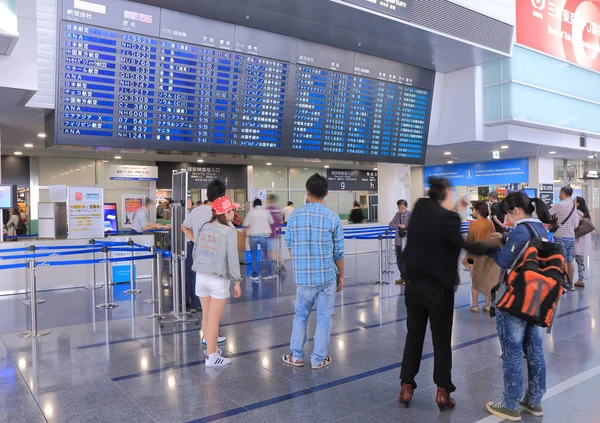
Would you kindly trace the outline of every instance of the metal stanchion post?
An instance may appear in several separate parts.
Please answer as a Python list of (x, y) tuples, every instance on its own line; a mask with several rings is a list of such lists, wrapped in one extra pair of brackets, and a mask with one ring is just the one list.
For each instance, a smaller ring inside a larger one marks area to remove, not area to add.
[(186, 260), (185, 256), (179, 256), (179, 268), (181, 288), (181, 294), (182, 298), (181, 302), (182, 306), (182, 311), (181, 316), (184, 320), (187, 317), (189, 317), (187, 311), (187, 295), (186, 278), (187, 274), (186, 269)]
[(162, 253), (158, 252), (156, 254), (156, 258), (157, 264), (156, 271), (157, 283), (156, 281), (157, 299), (158, 308), (157, 312), (159, 319), (163, 314), (162, 291), (162, 280), (163, 260)]
[(43, 336), (50, 334), (50, 331), (46, 330), (38, 330), (37, 311), (37, 306), (38, 302), (36, 301), (37, 297), (36, 293), (37, 289), (36, 282), (36, 264), (34, 260), (27, 262), (27, 279), (29, 283), (30, 289), (31, 301), (30, 305), (31, 319), (31, 329), (30, 331), (19, 334), (20, 337), (25, 338), (35, 338)]
[(129, 238), (127, 245), (131, 247), (131, 251), (130, 274), (130, 289), (123, 292), (124, 294), (129, 295), (133, 295), (142, 293), (143, 291), (135, 288), (136, 276), (135, 272), (135, 268), (134, 241)]
[(354, 280), (357, 281), (357, 257), (358, 253), (357, 248), (357, 239), (355, 235), (354, 238), (354, 254), (355, 252), (354, 259)]
[[(31, 294), (29, 294), (29, 299), (27, 299), (27, 291), (29, 290), (30, 293), (30, 286), (31, 285), (27, 284), (26, 289), (26, 300), (22, 301), (22, 304), (27, 306), (31, 304)], [(37, 248), (33, 245), (32, 245), (28, 247), (28, 251), (35, 255), (36, 249)], [(41, 304), (45, 303), (45, 299), (37, 299), (37, 295), (36, 297), (36, 302), (37, 304)], [(35, 256), (31, 261), (35, 262)]]
[(178, 285), (179, 279), (179, 257), (176, 255), (172, 255), (172, 288), (173, 310), (173, 315), (179, 320), (179, 289)]
[(157, 259), (155, 251), (155, 247), (150, 247), (149, 250), (152, 256), (151, 281), (151, 299), (144, 300), (143, 303), (148, 304), (154, 304), (156, 301), (156, 292), (157, 286), (156, 277), (157, 275), (156, 271), (157, 267)]
[(96, 308), (101, 309), (112, 309), (118, 307), (118, 305), (110, 302), (109, 291), (113, 285), (110, 282), (110, 275), (109, 250), (108, 246), (103, 246), (102, 251), (104, 254), (104, 261), (103, 259), (105, 280), (104, 289), (104, 303), (96, 306)]
[[(96, 263), (92, 263), (92, 284), (85, 287), (85, 289), (92, 290), (98, 289), (102, 288), (102, 285), (97, 285), (96, 276)], [(92, 260), (95, 261), (96, 257), (95, 251), (96, 245), (96, 240), (90, 240), (89, 243), (92, 247)]]

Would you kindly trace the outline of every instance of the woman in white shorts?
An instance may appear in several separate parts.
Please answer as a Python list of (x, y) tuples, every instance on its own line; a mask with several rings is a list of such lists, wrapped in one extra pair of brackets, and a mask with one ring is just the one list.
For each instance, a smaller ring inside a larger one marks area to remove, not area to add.
[(234, 298), (241, 297), (241, 276), (237, 246), (237, 231), (228, 224), (234, 219), (234, 210), (240, 206), (233, 202), (227, 197), (219, 197), (212, 204), (213, 217), (209, 222), (203, 225), (196, 239), (193, 252), (193, 269), (196, 273), (196, 294), (200, 299), (203, 311), (202, 330), (207, 346), (207, 353), (208, 357), (205, 362), (205, 367), (214, 367), (228, 365), (232, 360), (221, 356), (221, 351), (217, 349), (217, 344), (219, 329), (219, 322), (230, 294), (230, 286), (232, 279), (234, 283)]

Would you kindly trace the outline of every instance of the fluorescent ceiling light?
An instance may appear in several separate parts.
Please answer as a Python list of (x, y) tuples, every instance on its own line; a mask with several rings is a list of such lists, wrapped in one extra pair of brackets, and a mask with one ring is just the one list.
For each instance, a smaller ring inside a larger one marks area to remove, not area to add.
[(548, 153), (552, 155), (556, 154), (556, 151), (551, 151)]
[(265, 164), (267, 165), (265, 166), (270, 166), (273, 164), (269, 162)]
[(330, 167), (329, 165), (325, 165), (324, 168), (326, 168), (326, 169)]
[(507, 149), (510, 147), (508, 145), (505, 145), (501, 146), (501, 149)]
[(35, 146), (32, 144), (28, 143), (23, 145), (25, 146), (23, 147), (28, 148), (32, 148)]
[(121, 156), (115, 156), (114, 158), (118, 160), (121, 159)]
[(22, 152), (18, 151), (14, 151), (16, 152), (13, 154), (18, 155), (22, 155)]
[(205, 161), (202, 159), (198, 159), (197, 161), (198, 163), (202, 163)]
[(444, 152), (444, 155), (448, 155), (447, 156), (451, 155), (451, 152)]
[(455, 163), (451, 160), (447, 161), (448, 164), (452, 164)]
[(46, 136), (46, 134), (44, 133), (39, 133), (36, 135), (40, 138), (45, 138)]

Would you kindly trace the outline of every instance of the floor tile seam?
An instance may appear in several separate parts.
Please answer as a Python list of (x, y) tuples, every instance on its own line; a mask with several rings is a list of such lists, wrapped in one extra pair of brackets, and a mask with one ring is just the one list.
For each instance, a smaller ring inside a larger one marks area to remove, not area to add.
[[(378, 374), (393, 370), (401, 366), (402, 362), (398, 362), (380, 368), (350, 376), (308, 388), (307, 389), (314, 392), (306, 392), (306, 389), (297, 392), (302, 392), (301, 397), (311, 393), (329, 389), (338, 386)], [(465, 342), (452, 347), (453, 352), (459, 350), (488, 341), (498, 338), (498, 333)], [(250, 410), (254, 410), (268, 406), (262, 404), (268, 402), (272, 405), (276, 403), (287, 401), (289, 399), (284, 399), (278, 400), (278, 398), (284, 398), (290, 395), (287, 395), (267, 400), (244, 406)], [(208, 416), (192, 421), (194, 423), (202, 423), (211, 421), (215, 421), (221, 419), (211, 419), (212, 416)], [(433, 358), (433, 353), (422, 355), (421, 361)], [(578, 312), (584, 311), (588, 308), (582, 308)], [(563, 317), (569, 316), (571, 314), (565, 314)], [(386, 369), (382, 371), (377, 371), (381, 369)]]
[[(260, 321), (271, 320), (277, 318), (294, 316), (295, 312), (291, 312), (272, 316), (267, 316), (254, 319), (249, 319), (237, 322), (233, 322), (222, 324), (219, 327), (225, 327), (232, 326)], [(145, 335), (138, 338), (130, 338), (108, 342), (109, 345), (129, 342), (135, 340), (152, 339), (155, 335)], [(375, 297), (348, 304), (340, 304), (333, 307), (335, 308), (345, 306), (350, 306), (366, 302), (373, 302), (375, 298), (380, 298), (384, 299), (399, 296), (397, 295), (391, 295), (393, 296), (381, 297)], [(86, 349), (104, 346), (108, 343), (101, 343), (78, 346), (79, 349)], [(192, 332), (199, 329), (195, 328), (169, 332), (168, 335), (175, 334), (182, 334)]]
[(39, 403), (30, 386), (25, 379), (25, 377), (22, 372), (15, 360), (15, 358), (2, 337), (0, 339), (4, 345), (5, 348), (10, 357), (14, 367), (19, 373), (21, 377), (23, 382), (27, 388), (41, 415), (45, 422), (49, 422)]
[(111, 383), (117, 387), (134, 405), (153, 421), (157, 423), (158, 423), (156, 419), (155, 419), (141, 407), (137, 405), (137, 399), (133, 398), (129, 395), (127, 393), (122, 387), (118, 384), (111, 380)]

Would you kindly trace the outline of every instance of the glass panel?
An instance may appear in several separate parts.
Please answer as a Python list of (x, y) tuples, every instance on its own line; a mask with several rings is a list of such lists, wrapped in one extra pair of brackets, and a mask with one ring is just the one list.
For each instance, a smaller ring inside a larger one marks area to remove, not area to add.
[(510, 81), (512, 78), (511, 59), (509, 58), (505, 58), (507, 59), (502, 59), (502, 81)]
[(253, 177), (252, 186), (257, 189), (264, 188), (268, 190), (277, 189), (288, 189), (288, 182), (287, 167), (259, 166), (254, 166), (253, 171)]
[(484, 120), (487, 122), (497, 121), (502, 120), (502, 86), (498, 85), (484, 88)]
[(287, 205), (289, 192), (288, 190), (269, 190), (268, 189), (267, 194), (274, 194), (276, 198), (274, 204), (280, 209), (281, 209)]
[(554, 180), (555, 184), (559, 184), (561, 187), (563, 183), (564, 183), (563, 178), (564, 167), (562, 159), (555, 159), (554, 162)]
[(502, 60), (498, 60), (491, 62), (489, 62), (483, 65), (483, 82), (484, 86), (501, 82), (502, 78)]
[(59, 185), (69, 185), (92, 186), (96, 186), (95, 161), (87, 159), (57, 158), (40, 157), (39, 161), (40, 179), (40, 186)]
[(339, 204), (339, 192), (330, 192), (328, 196), (326, 197), (325, 202), (326, 207), (339, 214), (340, 205)]
[(290, 192), (290, 202), (291, 200), (294, 204), (294, 208), (297, 210), (305, 204), (306, 192), (304, 191), (294, 191)]
[[(511, 84), (511, 113), (504, 118), (510, 117), (524, 121), (534, 122), (547, 125), (583, 131), (600, 133), (600, 105), (590, 103), (522, 85), (516, 84)], [(488, 113), (492, 114), (487, 101), (491, 94), (486, 95), (484, 90), (485, 111), (485, 119), (488, 120)], [(490, 87), (486, 90), (498, 87)]]
[(318, 168), (290, 168), (289, 172), (290, 180), (290, 185), (291, 189), (305, 189), (305, 184), (309, 177), (316, 173), (323, 174), (322, 169)]
[(340, 218), (344, 221), (348, 220), (349, 215), (352, 208), (353, 208), (353, 204), (355, 200), (355, 192), (339, 192), (339, 212)]

